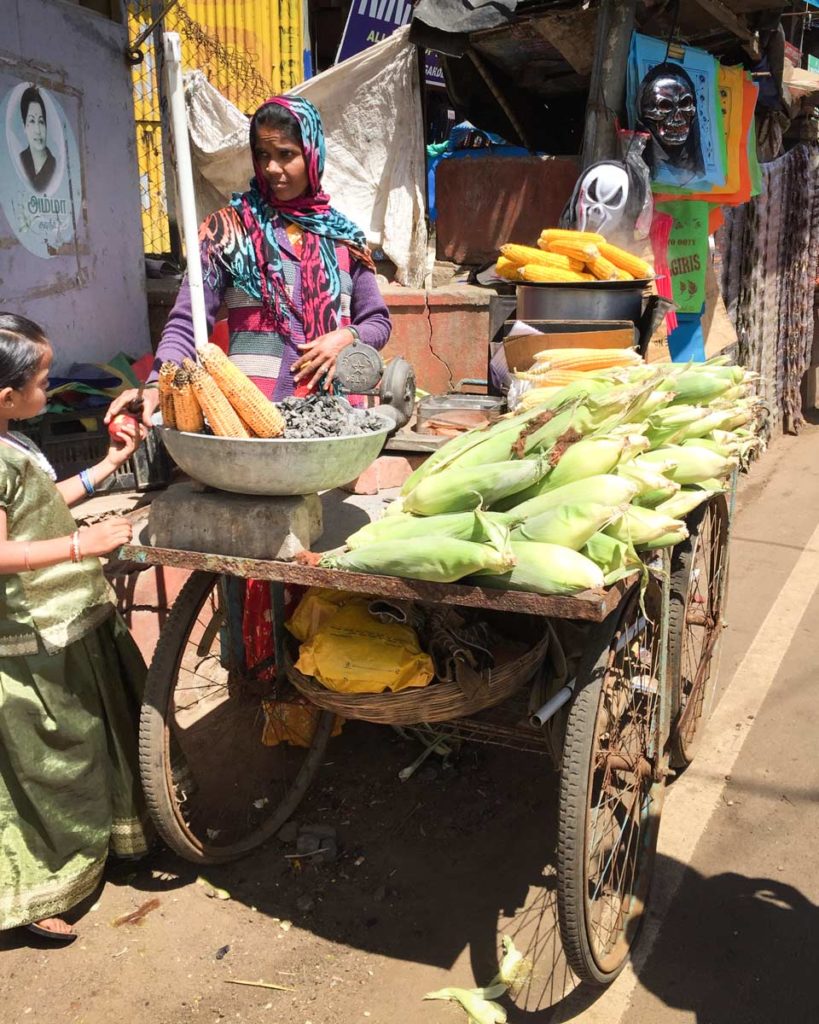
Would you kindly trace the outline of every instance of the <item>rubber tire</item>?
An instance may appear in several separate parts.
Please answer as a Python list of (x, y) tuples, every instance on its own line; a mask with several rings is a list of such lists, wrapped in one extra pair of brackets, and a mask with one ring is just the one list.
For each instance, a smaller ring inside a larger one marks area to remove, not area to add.
[[(614, 970), (605, 972), (597, 965), (588, 937), (585, 902), (586, 870), (586, 830), (591, 761), (599, 706), (608, 664), (610, 646), (618, 625), (623, 605), (630, 600), (631, 590), (590, 644), (590, 650), (600, 652), (578, 671), (578, 691), (570, 707), (566, 729), (561, 768), (557, 860), (557, 897), (559, 929), (565, 957), (570, 967), (581, 981), (603, 987), (613, 982), (628, 962), (638, 931), (632, 933), (628, 951)], [(653, 824), (655, 849), (664, 786), (654, 787), (659, 793), (657, 818)]]
[(704, 684), (706, 690), (703, 712), (694, 731), (692, 743), (687, 744), (683, 741), (678, 728), (682, 707), (682, 664), (684, 653), (683, 639), (691, 574), (694, 568), (699, 530), (709, 506), (718, 508), (722, 521), (723, 569), (718, 601), (717, 629), (722, 630), (722, 611), (727, 583), (729, 546), (727, 542), (729, 516), (726, 496), (720, 495), (696, 510), (688, 519), (689, 539), (675, 547), (672, 557), (669, 611), (668, 671), (672, 723), (669, 750), (669, 764), (675, 770), (683, 770), (693, 761), (702, 729), (708, 720), (719, 663), (722, 636), (718, 636), (712, 649), (709, 672)]
[(163, 628), (147, 675), (139, 728), (139, 760), (142, 785), (150, 815), (159, 835), (171, 849), (186, 860), (199, 864), (225, 863), (245, 855), (275, 835), (301, 802), (320, 767), (334, 722), (334, 714), (322, 711), (310, 749), (287, 796), (257, 831), (230, 846), (212, 847), (207, 844), (195, 844), (181, 826), (176, 806), (167, 786), (168, 768), (165, 751), (165, 722), (184, 647), (199, 610), (220, 577), (209, 572), (194, 572), (181, 589)]

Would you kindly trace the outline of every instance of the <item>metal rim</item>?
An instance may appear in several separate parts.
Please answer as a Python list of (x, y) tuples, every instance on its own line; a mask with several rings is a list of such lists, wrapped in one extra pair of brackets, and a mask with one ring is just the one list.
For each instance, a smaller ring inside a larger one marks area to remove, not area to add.
[(320, 438), (288, 438), (284, 437), (270, 438), (235, 438), (181, 431), (166, 427), (161, 423), (155, 423), (155, 427), (163, 434), (167, 432), (187, 437), (195, 438), (208, 442), (233, 444), (239, 442), (256, 445), (279, 444), (308, 445), (354, 439), (359, 440), (363, 437), (376, 437), (382, 434), (387, 434), (393, 429), (394, 425), (376, 412), (368, 413), (380, 420), (383, 425), (380, 429), (361, 434), (339, 435)]
[(517, 289), (528, 288), (552, 290), (565, 288), (578, 289), (623, 291), (624, 290), (643, 290), (652, 284), (654, 279), (637, 279), (630, 281), (574, 281), (528, 282), (516, 285)]
[(660, 727), (659, 630), (650, 617), (641, 610), (636, 590), (609, 649), (607, 665), (600, 692), (589, 766), (587, 815), (585, 825), (584, 905), (587, 937), (592, 956), (601, 974), (611, 974), (619, 970), (629, 952), (647, 900), (653, 864), (664, 780), (659, 738)]

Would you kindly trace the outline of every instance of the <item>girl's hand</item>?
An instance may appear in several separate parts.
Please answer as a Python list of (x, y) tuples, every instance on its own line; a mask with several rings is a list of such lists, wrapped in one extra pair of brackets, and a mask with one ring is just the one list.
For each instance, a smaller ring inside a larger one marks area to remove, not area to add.
[(82, 556), (100, 556), (106, 554), (131, 541), (133, 532), (131, 523), (125, 518), (116, 516), (109, 518), (99, 523), (80, 529), (80, 551)]
[(117, 435), (111, 439), (111, 443), (105, 461), (114, 469), (118, 468), (130, 458), (139, 447), (147, 434), (147, 427), (130, 418), (119, 421), (117, 425)]
[(309, 343), (298, 346), (302, 354), (295, 364), (291, 367), (296, 383), (309, 379), (308, 390), (312, 388), (326, 374), (325, 385), (328, 389), (335, 375), (336, 360), (338, 353), (352, 342), (352, 333), (345, 328), (340, 328), (322, 336)]
[[(146, 387), (143, 392), (142, 397), (143, 402), (142, 423), (146, 428), (150, 428), (152, 424), (152, 417), (159, 404), (159, 396), (158, 389), (154, 387)], [(117, 396), (112, 402), (104, 418), (104, 423), (109, 424), (116, 415), (127, 411), (126, 407), (129, 402), (137, 398), (139, 394), (138, 389), (130, 389)]]

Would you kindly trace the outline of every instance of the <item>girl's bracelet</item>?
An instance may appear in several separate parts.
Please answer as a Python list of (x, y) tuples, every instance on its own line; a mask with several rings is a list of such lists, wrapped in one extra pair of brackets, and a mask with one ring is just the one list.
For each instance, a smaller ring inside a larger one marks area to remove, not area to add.
[(72, 563), (77, 563), (81, 561), (82, 555), (81, 557), (79, 530), (76, 530), (71, 536), (71, 559)]
[(79, 477), (87, 495), (89, 498), (95, 494), (95, 485), (91, 478), (89, 469), (84, 469), (79, 473)]

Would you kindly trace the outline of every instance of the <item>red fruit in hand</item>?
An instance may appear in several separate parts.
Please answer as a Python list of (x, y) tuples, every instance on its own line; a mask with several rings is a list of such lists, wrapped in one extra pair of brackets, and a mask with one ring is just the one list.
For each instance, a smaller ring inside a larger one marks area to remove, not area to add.
[[(124, 440), (122, 426), (130, 426), (135, 433), (138, 428), (138, 421), (136, 417), (126, 413), (119, 413), (112, 419), (108, 425), (109, 436), (114, 440)], [(125, 431), (126, 437), (129, 431)]]

